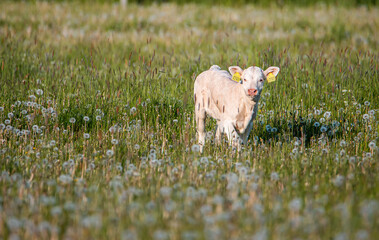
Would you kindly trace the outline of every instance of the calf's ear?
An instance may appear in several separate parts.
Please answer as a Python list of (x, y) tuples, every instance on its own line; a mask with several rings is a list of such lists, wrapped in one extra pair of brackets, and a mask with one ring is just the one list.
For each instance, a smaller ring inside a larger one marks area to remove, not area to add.
[(229, 73), (230, 71), (231, 75), (234, 75), (237, 71), (241, 76), (243, 71), (239, 66), (238, 66), (230, 66), (229, 69)]
[(271, 73), (276, 77), (280, 70), (280, 68), (273, 66), (272, 66), (268, 68), (264, 71), (265, 76), (267, 77), (269, 73)]

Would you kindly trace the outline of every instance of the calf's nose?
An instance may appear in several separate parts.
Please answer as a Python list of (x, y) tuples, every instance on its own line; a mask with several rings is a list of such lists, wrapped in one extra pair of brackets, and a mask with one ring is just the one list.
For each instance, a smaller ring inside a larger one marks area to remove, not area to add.
[(258, 90), (256, 89), (248, 89), (248, 94), (251, 96), (256, 96), (258, 94)]

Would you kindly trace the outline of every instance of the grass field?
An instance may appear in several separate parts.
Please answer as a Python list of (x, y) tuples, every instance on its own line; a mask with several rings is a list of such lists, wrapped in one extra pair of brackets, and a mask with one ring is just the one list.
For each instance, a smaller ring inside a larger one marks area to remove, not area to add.
[[(0, 2), (0, 27), (0, 239), (281, 239), (379, 239), (379, 155), (378, 151), (379, 85), (378, 66), (379, 58), (379, 8), (322, 6), (261, 8), (250, 5), (237, 8), (165, 4), (144, 6), (128, 5), (125, 9), (116, 4)], [(265, 84), (259, 112), (247, 145), (239, 152), (233, 151), (226, 142), (217, 147), (211, 143), (216, 122), (207, 120), (208, 141), (202, 154), (198, 150), (194, 119), (193, 86), (195, 77), (215, 63), (225, 69), (231, 65), (268, 67), (277, 66), (282, 68), (275, 83)]]

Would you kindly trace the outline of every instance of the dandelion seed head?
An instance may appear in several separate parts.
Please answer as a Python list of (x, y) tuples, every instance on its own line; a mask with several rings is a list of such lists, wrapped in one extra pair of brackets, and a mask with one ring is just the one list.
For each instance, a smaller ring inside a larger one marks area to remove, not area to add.
[(291, 182), (291, 186), (294, 187), (294, 188), (298, 186), (298, 182), (295, 180), (294, 180)]
[(70, 212), (75, 211), (77, 207), (75, 203), (68, 201), (70, 202), (66, 202), (63, 207), (64, 209), (65, 210)]
[(362, 230), (357, 231), (355, 235), (355, 239), (360, 240), (364, 240), (369, 239), (369, 233), (365, 230), (362, 229)]
[(276, 172), (272, 172), (270, 176), (271, 181), (278, 181), (279, 179), (279, 174)]
[(108, 157), (112, 157), (114, 153), (114, 151), (112, 150), (108, 150), (107, 149), (106, 154)]
[(248, 169), (247, 168), (242, 166), (243, 167), (239, 167), (238, 170), (238, 171), (241, 176), (245, 176), (248, 172)]
[(88, 228), (97, 228), (101, 227), (102, 223), (101, 217), (97, 215), (91, 215), (93, 216), (88, 216), (84, 217), (81, 221), (82, 226)]
[(62, 166), (64, 168), (65, 168), (69, 167), (69, 163), (67, 161), (63, 163)]
[(340, 123), (338, 121), (334, 120), (332, 121), (332, 125), (335, 129), (336, 128), (340, 126)]
[(200, 159), (200, 163), (204, 165), (208, 165), (209, 163), (208, 158), (206, 157), (201, 157)]
[(43, 95), (43, 90), (41, 89), (37, 89), (36, 92), (36, 94), (40, 96)]
[(130, 114), (132, 115), (137, 111), (136, 107), (132, 107), (130, 110)]
[(118, 170), (116, 171), (122, 172), (123, 168), (121, 165), (117, 165), (116, 169)]
[(333, 239), (336, 240), (345, 240), (349, 239), (347, 234), (344, 232), (339, 232), (338, 235), (337, 233)]
[(169, 239), (169, 235), (166, 231), (160, 230), (156, 230), (153, 234), (153, 239), (156, 240), (165, 240)]
[(376, 143), (373, 141), (371, 141), (368, 145), (371, 150), (372, 148), (372, 150), (376, 148)]
[(69, 159), (68, 162), (70, 165), (71, 166), (73, 166), (75, 163), (73, 159)]
[(133, 229), (129, 229), (122, 232), (121, 240), (137, 240), (138, 238), (138, 236), (135, 230)]
[(200, 146), (201, 145), (196, 144), (192, 145), (191, 150), (194, 152), (199, 152), (200, 150)]
[(75, 118), (70, 118), (69, 122), (73, 124), (77, 121), (76, 120)]
[(172, 190), (172, 188), (168, 187), (161, 187), (160, 190), (160, 195), (165, 198), (170, 197)]
[(30, 95), (29, 98), (31, 101), (35, 101), (36, 100), (36, 96), (34, 95)]
[(61, 215), (62, 211), (61, 207), (60, 206), (56, 206), (52, 208), (50, 212), (51, 212), (52, 215), (57, 216)]
[(64, 184), (70, 184), (73, 180), (71, 176), (69, 175), (62, 174), (63, 175), (60, 175), (58, 180), (60, 180), (58, 181)]
[(16, 231), (22, 227), (22, 221), (19, 220), (19, 219), (12, 217), (11, 217), (6, 221), (8, 228), (12, 231)]
[(345, 177), (341, 175), (337, 175), (332, 181), (333, 181), (333, 183), (336, 187), (340, 187), (344, 184), (345, 180)]
[(156, 153), (154, 152), (150, 152), (149, 157), (151, 160), (155, 160), (156, 158)]
[(84, 133), (84, 137), (85, 139), (89, 139), (90, 138), (90, 134), (88, 133)]
[(300, 198), (296, 198), (290, 201), (288, 207), (289, 205), (289, 209), (291, 209), (293, 211), (299, 211), (301, 209), (302, 205), (302, 200)]

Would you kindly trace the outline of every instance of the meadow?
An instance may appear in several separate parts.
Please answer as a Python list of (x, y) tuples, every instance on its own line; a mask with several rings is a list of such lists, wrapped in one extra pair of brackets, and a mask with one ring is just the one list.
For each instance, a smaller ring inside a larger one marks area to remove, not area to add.
[[(354, 7), (318, 5), (302, 7), (286, 6), (269, 8), (251, 5), (238, 7), (164, 4), (143, 6), (130, 4), (124, 9), (116, 3), (30, 3), (1, 1), (0, 7), (0, 111), (0, 239), (9, 239), (338, 239), (379, 239), (379, 155), (378, 150), (379, 78), (378, 73), (379, 11), (377, 7)], [(213, 145), (215, 122), (207, 119), (207, 142), (201, 154), (197, 145), (194, 116), (193, 85), (195, 77), (214, 63), (226, 70), (230, 65), (267, 67), (276, 66), (282, 68), (276, 81), (265, 85), (259, 105), (259, 112), (247, 145), (236, 152), (225, 142), (218, 146)]]

